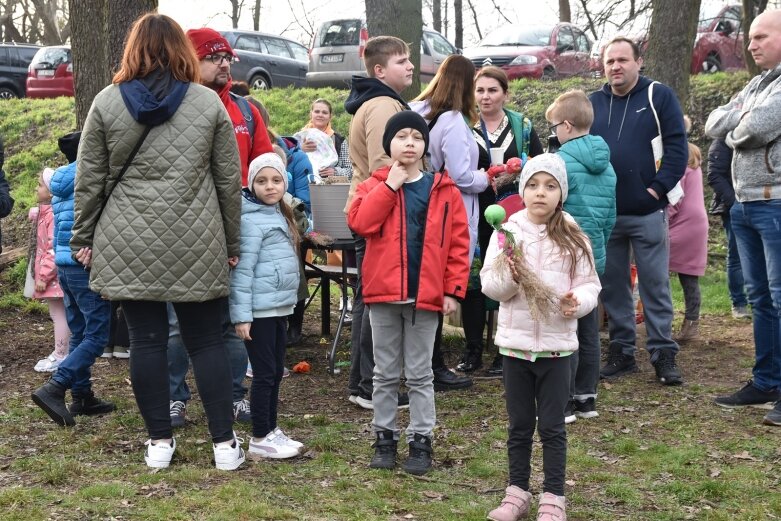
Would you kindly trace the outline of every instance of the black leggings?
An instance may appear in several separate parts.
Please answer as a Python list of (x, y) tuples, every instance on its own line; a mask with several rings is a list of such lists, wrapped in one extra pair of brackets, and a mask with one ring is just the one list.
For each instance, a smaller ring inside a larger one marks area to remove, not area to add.
[[(209, 428), (214, 444), (233, 440), (232, 379), (227, 352), (223, 340), (222, 315), (223, 298), (204, 302), (172, 303), (179, 321), (182, 339), (191, 361), (196, 382), (208, 420)], [(130, 374), (136, 400), (151, 440), (172, 438), (169, 407), (169, 381), (167, 355), (167, 347), (169, 326), (166, 302), (144, 301), (122, 301), (128, 327), (131, 347)]]
[(695, 321), (700, 319), (701, 295), (698, 276), (679, 273), (678, 276), (683, 292), (685, 307), (685, 319)]
[(280, 386), (284, 370), (286, 339), (285, 317), (254, 318), (250, 330), (250, 336), (253, 340), (244, 341), (246, 346), (253, 371), (250, 399), (250, 406), (252, 421), (253, 438), (263, 438), (277, 427), (277, 414)]
[(535, 424), (543, 447), (543, 491), (560, 496), (564, 495), (567, 441), (564, 419), (564, 411), (569, 399), (570, 361), (567, 357), (557, 358), (537, 358), (535, 362), (504, 356), (503, 369), (506, 403), (509, 419), (509, 435), (507, 444), (510, 476), (509, 483), (528, 491), (531, 468), (532, 443)]

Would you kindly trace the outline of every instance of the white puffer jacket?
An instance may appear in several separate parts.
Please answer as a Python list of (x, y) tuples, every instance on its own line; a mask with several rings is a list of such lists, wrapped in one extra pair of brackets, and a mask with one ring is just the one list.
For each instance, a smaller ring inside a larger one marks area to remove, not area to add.
[[(495, 269), (494, 261), (502, 252), (498, 245), (497, 232), (492, 235), (481, 273), (482, 292), (487, 296), (500, 302), (497, 334), (495, 340), (496, 345), (509, 351), (542, 352), (570, 352), (578, 350), (577, 331), (577, 319), (592, 311), (596, 306), (601, 286), (593, 266), (593, 262), (583, 256), (577, 264), (575, 279), (570, 278), (569, 260), (562, 255), (561, 251), (547, 235), (547, 226), (534, 224), (528, 219), (526, 209), (512, 215), (504, 227), (513, 234), (517, 242), (522, 244), (525, 262), (560, 297), (572, 291), (581, 304), (573, 317), (566, 318), (558, 311), (544, 322), (532, 320), (526, 297), (512, 278), (509, 268)], [(564, 211), (565, 217), (574, 223), (572, 217)]]

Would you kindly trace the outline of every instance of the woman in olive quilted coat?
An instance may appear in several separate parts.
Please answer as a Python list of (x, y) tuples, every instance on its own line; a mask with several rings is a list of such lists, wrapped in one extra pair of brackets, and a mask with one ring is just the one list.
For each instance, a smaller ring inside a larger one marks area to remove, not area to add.
[[(144, 458), (149, 467), (167, 467), (175, 449), (169, 414), (167, 350), (168, 326), (166, 302), (172, 302), (180, 322), (182, 337), (190, 357), (209, 423), (217, 469), (234, 470), (244, 461), (244, 454), (234, 436), (229, 362), (222, 342), (221, 301), (229, 294), (229, 266), (238, 262), (239, 244), (241, 171), (234, 129), (220, 100), (213, 91), (198, 84), (200, 65), (184, 33), (175, 21), (165, 15), (147, 14), (137, 20), (129, 34), (121, 66), (111, 85), (96, 96), (84, 126), (78, 155), (75, 191), (75, 221), (70, 245), (74, 258), (91, 267), (90, 287), (107, 299), (122, 301), (131, 339), (130, 374), (137, 402), (150, 436)], [(147, 127), (149, 132), (119, 181), (118, 176)]]

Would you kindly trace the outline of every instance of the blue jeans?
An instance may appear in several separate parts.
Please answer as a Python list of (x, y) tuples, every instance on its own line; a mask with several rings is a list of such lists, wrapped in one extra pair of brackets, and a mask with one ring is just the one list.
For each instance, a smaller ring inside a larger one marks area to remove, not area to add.
[(727, 283), (731, 301), (733, 307), (743, 306), (747, 306), (747, 299), (744, 287), (745, 285), (735, 234), (732, 232), (730, 214), (722, 214), (722, 223), (726, 234), (728, 247), (727, 251), (726, 266)]
[(781, 228), (781, 200), (770, 200), (734, 204), (731, 209), (731, 226), (736, 238), (749, 301), (752, 307), (755, 350), (755, 364), (753, 370), (753, 384), (757, 389), (768, 392), (781, 389)]
[[(169, 326), (168, 357), (170, 400), (186, 402), (190, 400), (191, 393), (185, 379), (190, 364), (190, 360), (182, 340), (178, 321), (172, 304), (167, 304)], [(234, 326), (230, 323), (229, 309), (226, 297), (220, 303), (222, 310), (223, 340), (227, 350), (232, 377), (232, 398), (234, 402), (244, 399), (247, 389), (243, 384), (248, 364), (248, 357), (246, 348), (243, 341), (236, 335)]]
[(664, 210), (645, 215), (619, 215), (608, 242), (605, 271), (600, 277), (602, 285), (601, 299), (609, 318), (610, 345), (612, 350), (620, 350), (625, 356), (635, 356), (636, 333), (635, 312), (630, 281), (630, 252), (633, 252), (637, 270), (640, 297), (643, 303), (647, 338), (646, 347), (653, 363), (658, 358), (660, 350), (667, 350), (675, 354), (680, 348), (672, 338), (673, 308), (668, 267), (669, 263), (669, 248), (668, 225), (666, 214)]
[(101, 356), (109, 338), (111, 307), (111, 302), (103, 299), (89, 288), (89, 272), (80, 266), (57, 267), (59, 280), (63, 292), (67, 323), (71, 332), (69, 354), (60, 364), (52, 379), (70, 390), (74, 396), (87, 395), (91, 390), (91, 368), (96, 358)]

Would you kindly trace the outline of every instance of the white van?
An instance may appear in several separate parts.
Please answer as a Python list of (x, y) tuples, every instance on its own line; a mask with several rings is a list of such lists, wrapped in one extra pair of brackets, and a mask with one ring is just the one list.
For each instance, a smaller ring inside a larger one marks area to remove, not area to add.
[[(309, 67), (306, 77), (307, 87), (320, 87), (329, 86), (339, 88), (349, 88), (352, 75), (367, 76), (363, 61), (363, 54), (369, 35), (364, 20), (354, 18), (328, 21), (321, 24), (315, 36), (309, 55)], [(422, 83), (430, 82), (443, 60), (450, 54), (456, 54), (460, 51), (439, 33), (427, 28), (422, 28), (420, 78)]]

